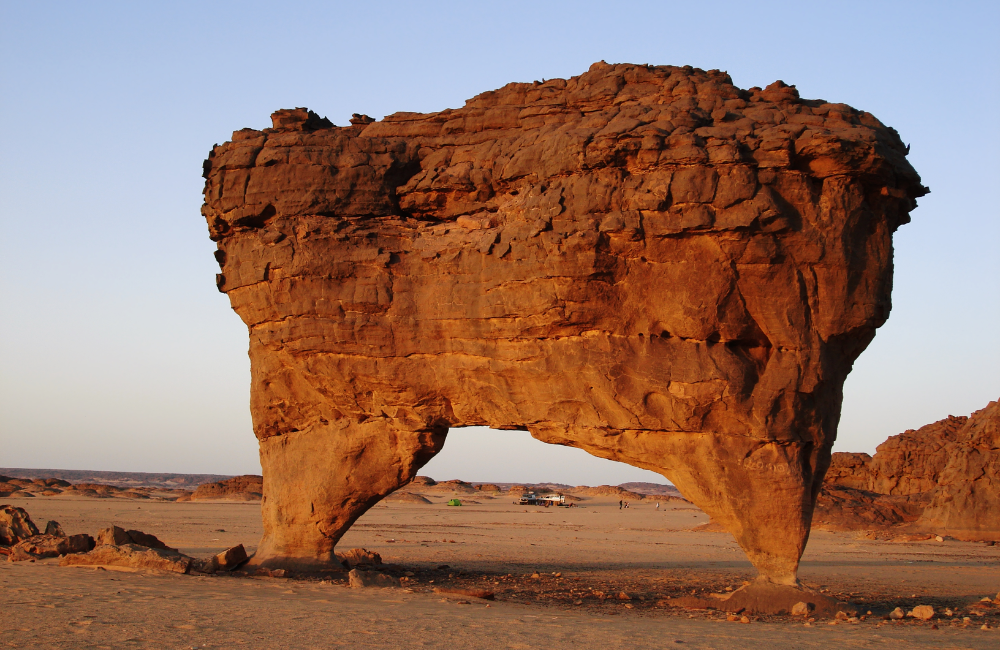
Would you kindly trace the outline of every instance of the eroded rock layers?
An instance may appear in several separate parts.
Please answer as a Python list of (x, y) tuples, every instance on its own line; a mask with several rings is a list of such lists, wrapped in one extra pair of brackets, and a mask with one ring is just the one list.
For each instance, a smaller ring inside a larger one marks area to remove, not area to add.
[(277, 111), (272, 129), (238, 131), (205, 161), (205, 214), (221, 268), (218, 283), (250, 330), (251, 408), (264, 471), (264, 538), (253, 563), (274, 567), (319, 568), (333, 564), (336, 541), (366, 509), (403, 484), (442, 447), (449, 427), (474, 425), (529, 430), (534, 437), (660, 472), (734, 534), (764, 577), (792, 584), (837, 428), (844, 377), (890, 311), (892, 235), (925, 192), (895, 131), (848, 105), (805, 100), (784, 83), (742, 91), (721, 71), (600, 63), (578, 78), (514, 84), (475, 97), (460, 109), (429, 114), (397, 113), (377, 122), (359, 115), (342, 129), (304, 109)]
[[(830, 524), (849, 529), (906, 525), (914, 530), (954, 536), (966, 540), (1000, 540), (1000, 436), (1000, 402), (990, 402), (987, 407), (968, 416), (949, 416), (943, 420), (890, 437), (878, 447), (874, 457), (861, 453), (834, 453), (826, 481), (831, 503)], [(839, 501), (851, 504), (870, 500), (876, 507), (842, 508)]]

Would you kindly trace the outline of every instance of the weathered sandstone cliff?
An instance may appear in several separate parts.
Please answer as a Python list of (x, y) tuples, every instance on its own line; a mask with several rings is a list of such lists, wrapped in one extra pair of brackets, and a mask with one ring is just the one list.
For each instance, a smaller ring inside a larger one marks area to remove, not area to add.
[(1000, 540), (1000, 452), (1000, 402), (991, 402), (987, 407), (967, 417), (955, 416), (891, 437), (878, 447), (875, 455), (844, 453), (833, 454), (821, 502), (823, 523), (829, 527), (845, 529), (894, 526), (969, 540)]
[(599, 63), (579, 77), (509, 85), (470, 99), (463, 108), (429, 114), (397, 113), (377, 122), (360, 115), (341, 128), (305, 109), (277, 111), (271, 129), (238, 131), (205, 160), (205, 215), (221, 268), (217, 283), (250, 330), (251, 407), (264, 473), (264, 536), (253, 564), (314, 570), (334, 565), (334, 545), (359, 515), (406, 482), (443, 446), (449, 427), (476, 425), (527, 430), (536, 438), (660, 472), (733, 533), (763, 577), (792, 585), (839, 420), (844, 378), (890, 312), (892, 235), (925, 192), (897, 134), (870, 115), (842, 104), (803, 99), (783, 82), (742, 91), (721, 71)]

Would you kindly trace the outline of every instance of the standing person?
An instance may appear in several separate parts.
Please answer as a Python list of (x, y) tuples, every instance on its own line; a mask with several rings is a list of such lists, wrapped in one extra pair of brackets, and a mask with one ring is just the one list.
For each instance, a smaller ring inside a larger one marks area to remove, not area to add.
[(620, 500), (619, 503), (619, 509), (621, 510), (623, 507), (623, 500)]
[(660, 503), (658, 502), (656, 502), (656, 510), (658, 511), (660, 507)]

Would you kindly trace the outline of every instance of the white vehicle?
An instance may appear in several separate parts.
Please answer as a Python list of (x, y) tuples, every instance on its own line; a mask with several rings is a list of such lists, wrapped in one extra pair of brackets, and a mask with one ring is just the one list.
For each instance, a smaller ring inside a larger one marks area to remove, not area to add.
[(568, 507), (574, 505), (571, 503), (567, 503), (563, 494), (553, 493), (540, 496), (532, 492), (521, 496), (519, 500), (512, 502), (516, 505), (531, 505), (549, 507), (553, 505)]

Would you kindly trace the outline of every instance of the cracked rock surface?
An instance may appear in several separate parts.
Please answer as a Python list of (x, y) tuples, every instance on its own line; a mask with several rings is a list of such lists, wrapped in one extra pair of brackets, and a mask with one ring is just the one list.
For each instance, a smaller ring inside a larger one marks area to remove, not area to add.
[(395, 113), (378, 122), (359, 115), (343, 128), (303, 108), (277, 111), (271, 129), (238, 131), (205, 160), (205, 214), (221, 268), (217, 283), (250, 330), (251, 407), (264, 472), (264, 537), (252, 564), (273, 568), (324, 569), (335, 565), (334, 545), (361, 513), (408, 481), (443, 446), (449, 427), (477, 425), (530, 431), (534, 437), (661, 473), (734, 535), (764, 579), (792, 585), (837, 430), (845, 375), (890, 313), (892, 235), (927, 190), (905, 158), (907, 149), (894, 130), (848, 105), (803, 99), (783, 82), (741, 91), (724, 72), (665, 66), (601, 64), (576, 78), (512, 84), (480, 95), (458, 109), (429, 114)]

